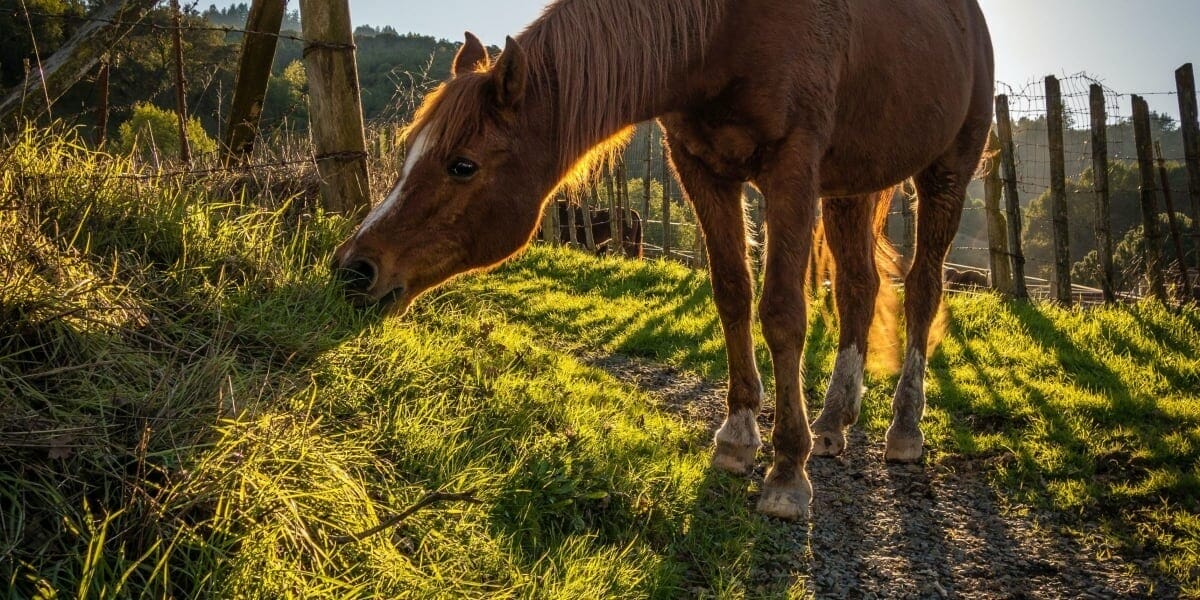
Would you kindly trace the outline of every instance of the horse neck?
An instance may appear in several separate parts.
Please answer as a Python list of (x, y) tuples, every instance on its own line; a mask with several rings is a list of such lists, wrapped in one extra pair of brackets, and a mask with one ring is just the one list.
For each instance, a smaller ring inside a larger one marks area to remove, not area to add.
[(692, 69), (699, 65), (723, 13), (724, 0), (559, 0), (517, 39), (528, 52), (534, 93), (542, 99), (543, 109), (534, 118), (548, 118), (556, 135), (555, 146), (561, 151), (561, 166), (568, 168), (636, 123), (657, 117), (667, 108)]

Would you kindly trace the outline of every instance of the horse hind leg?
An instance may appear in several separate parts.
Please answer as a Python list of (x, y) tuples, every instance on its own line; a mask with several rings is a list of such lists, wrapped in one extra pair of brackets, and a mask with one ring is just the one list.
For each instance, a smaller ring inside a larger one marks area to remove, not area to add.
[(845, 429), (858, 421), (861, 408), (865, 362), (869, 332), (874, 314), (875, 301), (880, 289), (880, 279), (875, 266), (873, 220), (876, 207), (872, 196), (825, 199), (822, 212), (826, 239), (836, 264), (835, 291), (840, 325), (839, 348), (834, 370), (829, 383), (822, 412), (812, 426), (814, 455), (830, 457), (841, 455), (847, 447)]
[(943, 291), (943, 265), (959, 226), (965, 200), (966, 187), (976, 168), (977, 161), (966, 157), (978, 157), (983, 147), (979, 143), (977, 152), (963, 152), (951, 161), (941, 160), (915, 177), (919, 200), (917, 246), (911, 269), (906, 279), (905, 296), (905, 314), (907, 322), (907, 346), (903, 368), (893, 401), (893, 422), (887, 433), (885, 458), (889, 462), (911, 463), (919, 461), (923, 453), (924, 438), (920, 426), (926, 403), (924, 384), (930, 329), (941, 304)]
[(715, 176), (702, 162), (682, 148), (674, 137), (668, 135), (671, 158), (703, 231), (708, 252), (713, 293), (725, 338), (729, 369), (728, 414), (723, 424), (716, 434), (713, 467), (743, 475), (753, 470), (762, 441), (757, 421), (764, 393), (754, 354), (752, 333), (753, 281), (748, 259), (748, 246), (740, 183)]

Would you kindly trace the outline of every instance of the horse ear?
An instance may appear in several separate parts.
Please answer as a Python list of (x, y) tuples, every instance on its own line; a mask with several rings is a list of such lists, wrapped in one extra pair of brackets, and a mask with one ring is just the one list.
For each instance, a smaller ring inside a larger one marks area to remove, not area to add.
[(465, 35), (466, 41), (459, 50), (454, 62), (452, 73), (454, 77), (488, 68), (491, 63), (486, 49), (482, 43), (475, 35), (468, 31)]
[(495, 89), (496, 99), (502, 108), (515, 108), (524, 98), (528, 76), (528, 66), (526, 54), (519, 44), (511, 36), (506, 39), (506, 46), (492, 72), (493, 85)]

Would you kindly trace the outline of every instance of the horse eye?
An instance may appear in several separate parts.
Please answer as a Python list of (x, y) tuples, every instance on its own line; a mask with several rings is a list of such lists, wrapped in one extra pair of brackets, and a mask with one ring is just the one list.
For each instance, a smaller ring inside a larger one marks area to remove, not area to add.
[(460, 180), (467, 180), (473, 177), (479, 169), (478, 165), (472, 161), (464, 158), (457, 158), (452, 161), (448, 169), (448, 173), (452, 178)]

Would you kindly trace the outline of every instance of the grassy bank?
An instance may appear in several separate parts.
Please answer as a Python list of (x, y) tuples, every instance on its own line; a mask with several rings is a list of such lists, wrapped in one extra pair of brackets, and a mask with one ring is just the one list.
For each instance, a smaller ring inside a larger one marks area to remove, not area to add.
[[(983, 462), (997, 494), (1015, 508), (1050, 511), (1063, 517), (1055, 525), (1070, 535), (1096, 538), (1097, 545), (1134, 557), (1154, 557), (1158, 571), (1183, 584), (1188, 594), (1200, 595), (1200, 311), (1193, 307), (1174, 311), (1152, 303), (1111, 308), (1067, 310), (1050, 304), (1022, 304), (987, 295), (950, 297), (951, 328), (931, 361), (927, 387), (929, 406), (924, 424), (932, 461), (949, 466), (964, 460)], [(596, 263), (587, 257), (540, 249), (472, 287), (490, 298), (514, 320), (530, 326), (552, 345), (579, 350), (599, 348), (677, 365), (718, 380), (725, 376), (721, 332), (704, 275), (651, 264)], [(819, 407), (837, 343), (827, 313), (812, 316), (810, 343), (806, 350), (806, 390), (811, 406)], [(891, 377), (869, 379), (861, 423), (879, 440), (890, 422)], [(770, 373), (769, 359), (759, 340), (759, 362), (764, 373)]]
[[(760, 583), (752, 575), (790, 543), (788, 531), (753, 514), (750, 485), (708, 471), (709, 435), (705, 424), (685, 422), (640, 391), (577, 360), (571, 350), (641, 355), (718, 380), (723, 376), (723, 349), (705, 278), (676, 265), (592, 259), (567, 250), (538, 248), (493, 275), (470, 277), (419, 303), (404, 320), (351, 310), (329, 283), (328, 256), (351, 224), (309, 209), (303, 193), (221, 175), (141, 180), (128, 160), (92, 154), (64, 135), (32, 133), (0, 152), (0, 579), (10, 598), (248, 597), (780, 597), (803, 593), (805, 572)], [(933, 462), (982, 461), (998, 494), (1015, 505), (1057, 510), (1067, 527), (1108, 540), (1116, 551), (1155, 556), (1159, 569), (1197, 593), (1200, 436), (1200, 314), (1144, 306), (1078, 313), (984, 297), (953, 301), (954, 326), (931, 367), (928, 430)], [(808, 352), (808, 394), (818, 402), (832, 361), (831, 322), (817, 315)], [(433, 492), (470, 493), (478, 502), (441, 503), (360, 542), (343, 539), (378, 525)], [(888, 381), (872, 381), (863, 422), (877, 440), (888, 419)]]

